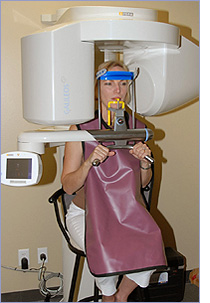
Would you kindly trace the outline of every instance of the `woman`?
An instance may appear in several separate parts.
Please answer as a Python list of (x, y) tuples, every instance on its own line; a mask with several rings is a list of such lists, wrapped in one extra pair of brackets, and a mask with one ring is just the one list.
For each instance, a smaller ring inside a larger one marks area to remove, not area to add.
[[(148, 213), (142, 205), (144, 200), (138, 192), (139, 200), (137, 202), (136, 187), (144, 187), (148, 184), (152, 176), (151, 164), (145, 159), (146, 155), (150, 156), (151, 152), (148, 146), (140, 141), (130, 150), (109, 150), (106, 146), (96, 142), (84, 144), (84, 149), (81, 142), (68, 142), (65, 147), (64, 165), (61, 179), (65, 192), (69, 194), (77, 193), (76, 197), (68, 210), (67, 218), (67, 225), (71, 236), (83, 251), (90, 255), (89, 259), (93, 266), (93, 275), (95, 265), (99, 268), (104, 275), (99, 272), (96, 283), (102, 293), (104, 302), (126, 302), (129, 295), (137, 286), (148, 287), (150, 277), (157, 267), (165, 264), (165, 259), (163, 251), (160, 231)], [(128, 82), (124, 80), (100, 80), (100, 89), (101, 111), (103, 128), (111, 128), (107, 125), (108, 111), (108, 102), (119, 100), (128, 102)], [(107, 71), (129, 71), (121, 62), (110, 61), (100, 65), (98, 71), (105, 67)], [(80, 125), (79, 129), (98, 129), (98, 118)], [(122, 216), (129, 211), (129, 219), (125, 218), (118, 220), (119, 214), (114, 212), (117, 208)], [(124, 276), (117, 290), (116, 288), (118, 274), (123, 272)], [(86, 248), (84, 242), (85, 206), (87, 211), (86, 216)], [(100, 166), (96, 168), (91, 165), (96, 158), (101, 162)], [(159, 259), (154, 262), (150, 261), (148, 256), (154, 257), (154, 250)], [(155, 235), (151, 240), (156, 246), (144, 244)], [(123, 252), (127, 251), (127, 247), (131, 248), (128, 253), (117, 253), (118, 248)], [(72, 125), (69, 130), (77, 130), (78, 126)], [(114, 226), (111, 230), (104, 231), (109, 226)], [(122, 204), (121, 199), (126, 199), (126, 203)], [(109, 106), (116, 108), (115, 102)], [(115, 254), (119, 256), (113, 262)], [(121, 263), (116, 268), (114, 263)], [(85, 183), (85, 199), (83, 189)], [(121, 247), (122, 241), (126, 246)], [(148, 245), (149, 253), (145, 249)], [(103, 245), (100, 244), (102, 236)], [(145, 126), (140, 123), (140, 128)], [(90, 254), (95, 251), (95, 256)], [(132, 239), (132, 233), (136, 235)], [(105, 274), (106, 265), (108, 269)], [(138, 182), (136, 178), (138, 174)], [(87, 240), (94, 239), (94, 241)]]

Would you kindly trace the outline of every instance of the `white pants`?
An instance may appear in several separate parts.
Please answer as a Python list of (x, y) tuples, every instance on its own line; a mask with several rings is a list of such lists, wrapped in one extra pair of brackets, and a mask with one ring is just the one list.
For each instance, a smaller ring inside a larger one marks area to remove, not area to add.
[[(85, 243), (84, 239), (85, 235), (85, 211), (77, 206), (72, 202), (68, 210), (66, 217), (66, 224), (71, 238), (77, 245), (80, 250), (85, 251), (84, 243)], [(108, 296), (112, 296), (116, 291), (116, 284), (118, 280), (118, 275), (115, 276), (103, 277), (98, 278), (94, 277), (97, 287), (99, 288), (103, 295)], [(144, 288), (148, 286), (150, 279), (151, 275), (156, 270), (150, 270), (148, 271), (144, 271), (135, 273), (127, 274), (126, 275), (129, 279), (133, 280), (139, 286)]]

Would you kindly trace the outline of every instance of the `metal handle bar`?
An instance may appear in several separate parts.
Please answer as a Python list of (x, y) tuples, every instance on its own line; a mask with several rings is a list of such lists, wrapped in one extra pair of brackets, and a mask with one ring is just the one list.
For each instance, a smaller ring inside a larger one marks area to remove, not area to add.
[(145, 128), (141, 129), (129, 129), (125, 131), (102, 130), (88, 130), (89, 133), (98, 141), (104, 142), (107, 141), (123, 140), (132, 141), (132, 140), (139, 141), (147, 141), (153, 138), (153, 131), (149, 129)]
[[(110, 148), (108, 149), (133, 149), (133, 145), (111, 145), (106, 147)], [(154, 164), (154, 159), (150, 156), (146, 155), (148, 156), (143, 157), (150, 162), (152, 164)]]
[[(109, 145), (111, 146), (106, 146), (107, 148), (112, 149), (133, 149), (133, 146), (131, 145)], [(154, 164), (154, 160), (155, 162), (154, 158), (153, 158), (150, 156), (147, 155), (143, 158), (145, 159), (152, 164)], [(99, 166), (100, 164), (100, 160), (98, 159), (94, 159), (92, 163), (93, 166)]]

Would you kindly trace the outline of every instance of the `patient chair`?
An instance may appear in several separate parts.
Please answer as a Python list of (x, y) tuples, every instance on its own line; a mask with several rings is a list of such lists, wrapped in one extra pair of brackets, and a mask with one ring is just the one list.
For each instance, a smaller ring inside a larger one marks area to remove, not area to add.
[[(72, 252), (76, 254), (72, 278), (69, 293), (69, 297), (68, 302), (77, 302), (78, 293), (78, 289), (81, 279), (81, 272), (80, 268), (83, 267), (84, 259), (86, 256), (84, 252), (77, 247), (77, 246), (71, 239), (68, 232), (65, 221), (65, 216), (67, 212), (69, 206), (75, 195), (70, 195), (66, 194), (62, 188), (58, 190), (49, 198), (49, 203), (53, 203), (57, 222), (62, 233), (67, 242), (69, 248)], [(99, 295), (99, 290), (94, 281), (94, 294), (91, 296), (83, 298), (78, 302), (92, 302), (90, 301), (98, 302), (101, 297), (103, 297)]]
[[(75, 195), (70, 195), (66, 194), (64, 190), (60, 188), (49, 198), (49, 202), (53, 204), (54, 206), (57, 222), (62, 233), (68, 244), (69, 249), (76, 255), (71, 283), (68, 302), (73, 302), (77, 301), (78, 293), (78, 284), (80, 283), (81, 277), (80, 266), (83, 265), (82, 260), (86, 257), (84, 252), (77, 248), (70, 238), (65, 222), (65, 216), (67, 212), (69, 206)], [(151, 198), (153, 183), (153, 176), (151, 181), (145, 188), (141, 189), (142, 194), (145, 201), (145, 204), (148, 211), (150, 210)], [(90, 302), (92, 301), (97, 302), (101, 299), (102, 295), (99, 295), (99, 290), (94, 281), (94, 293), (92, 296), (84, 298), (78, 302)]]

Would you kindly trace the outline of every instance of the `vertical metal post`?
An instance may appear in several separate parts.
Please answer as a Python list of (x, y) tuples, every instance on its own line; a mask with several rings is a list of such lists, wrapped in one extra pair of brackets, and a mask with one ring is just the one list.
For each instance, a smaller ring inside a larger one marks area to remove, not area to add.
[(134, 83), (134, 79), (132, 82), (132, 126), (134, 130), (135, 128), (135, 110), (136, 112), (135, 105), (135, 94)]
[(100, 94), (100, 81), (98, 78), (98, 113), (99, 125), (99, 129), (101, 129), (101, 109)]

